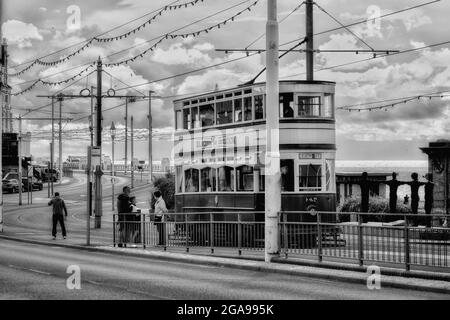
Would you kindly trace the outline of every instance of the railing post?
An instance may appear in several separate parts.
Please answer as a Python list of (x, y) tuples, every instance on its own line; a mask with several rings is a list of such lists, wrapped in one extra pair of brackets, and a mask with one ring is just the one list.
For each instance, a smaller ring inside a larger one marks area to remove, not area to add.
[(142, 216), (141, 214), (142, 232), (142, 244), (144, 249), (146, 249), (146, 218), (144, 213)]
[(317, 214), (317, 219), (318, 237), (318, 261), (321, 262), (322, 262), (323, 258), (322, 251), (322, 231), (321, 218), (321, 214), (319, 211)]
[(185, 214), (185, 231), (186, 237), (185, 235), (186, 239), (185, 243), (186, 245), (186, 252), (189, 253), (189, 243), (188, 234), (189, 236), (188, 227), (188, 216), (189, 215)]
[(211, 212), (210, 214), (210, 240), (211, 254), (214, 254), (214, 216)]
[(116, 246), (116, 216), (117, 215), (113, 214), (113, 245), (115, 249)]
[(238, 251), (240, 257), (242, 254), (242, 220), (241, 213), (238, 213)]
[(283, 224), (283, 228), (282, 228), (284, 243), (283, 248), (284, 250), (285, 258), (288, 259), (288, 255), (289, 245), (288, 241), (289, 241), (288, 233), (287, 218), (287, 214), (285, 213), (281, 213), (282, 217)]
[(409, 231), (408, 220), (406, 214), (405, 216), (405, 223), (404, 234), (404, 238), (405, 246), (404, 244), (405, 254), (405, 269), (407, 272), (410, 271), (410, 254)]
[(358, 219), (358, 253), (359, 265), (362, 266), (364, 265), (364, 257), (363, 236), (363, 232), (362, 219), (361, 214), (357, 214)]

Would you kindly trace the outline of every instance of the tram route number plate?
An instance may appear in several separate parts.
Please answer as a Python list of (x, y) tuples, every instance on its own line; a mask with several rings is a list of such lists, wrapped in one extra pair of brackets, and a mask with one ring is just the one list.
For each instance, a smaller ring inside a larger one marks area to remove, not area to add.
[(309, 160), (322, 159), (322, 154), (320, 153), (300, 153), (299, 155), (299, 159), (302, 160)]

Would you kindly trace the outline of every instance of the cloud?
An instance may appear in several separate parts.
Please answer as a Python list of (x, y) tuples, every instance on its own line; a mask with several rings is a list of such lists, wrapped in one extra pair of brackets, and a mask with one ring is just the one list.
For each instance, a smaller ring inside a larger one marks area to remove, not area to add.
[(184, 65), (205, 66), (212, 63), (214, 59), (210, 56), (204, 51), (210, 51), (215, 47), (209, 43), (205, 43), (197, 45), (192, 48), (185, 47), (183, 43), (174, 43), (166, 50), (159, 48), (155, 50), (151, 58), (152, 61), (168, 65)]
[(8, 40), (10, 44), (16, 44), (19, 48), (23, 48), (32, 47), (32, 40), (37, 40), (41, 41), (44, 39), (36, 26), (30, 23), (25, 23), (21, 21), (15, 20), (9, 20), (4, 23), (3, 27), (4, 35)]

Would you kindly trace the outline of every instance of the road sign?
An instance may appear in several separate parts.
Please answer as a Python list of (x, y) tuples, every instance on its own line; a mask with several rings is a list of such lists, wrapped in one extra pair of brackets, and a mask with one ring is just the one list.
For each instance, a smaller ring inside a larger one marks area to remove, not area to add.
[(28, 172), (27, 176), (28, 178), (32, 178), (34, 176), (33, 172), (34, 174), (34, 168), (33, 166), (29, 166), (28, 168)]
[(90, 150), (90, 166), (93, 173), (96, 170), (97, 166), (101, 166), (101, 148), (97, 147), (91, 147)]

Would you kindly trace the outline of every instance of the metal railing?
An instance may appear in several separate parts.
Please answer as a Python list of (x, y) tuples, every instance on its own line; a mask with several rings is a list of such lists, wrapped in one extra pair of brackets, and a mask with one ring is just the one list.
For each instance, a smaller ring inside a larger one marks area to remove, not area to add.
[[(428, 266), (448, 269), (450, 265), (450, 257), (448, 253), (450, 246), (450, 228), (437, 227), (448, 217), (441, 215), (377, 214), (320, 212), (282, 212), (280, 216), (280, 228), (279, 241), (281, 254), (285, 257), (316, 257), (319, 262), (326, 260), (340, 260), (357, 262), (361, 265), (368, 263), (383, 263), (395, 266), (403, 265), (406, 270), (410, 270), (411, 266)], [(159, 247), (165, 250), (172, 248), (184, 248), (187, 252), (195, 248), (202, 248), (214, 253), (219, 249), (228, 249), (241, 255), (245, 252), (264, 252), (265, 233), (264, 212), (225, 212), (203, 213), (166, 214), (164, 222), (157, 222), (153, 215), (131, 214), (114, 216), (114, 245), (125, 246)], [(418, 224), (433, 224), (435, 228), (417, 227)], [(369, 222), (375, 220), (380, 222)]]

